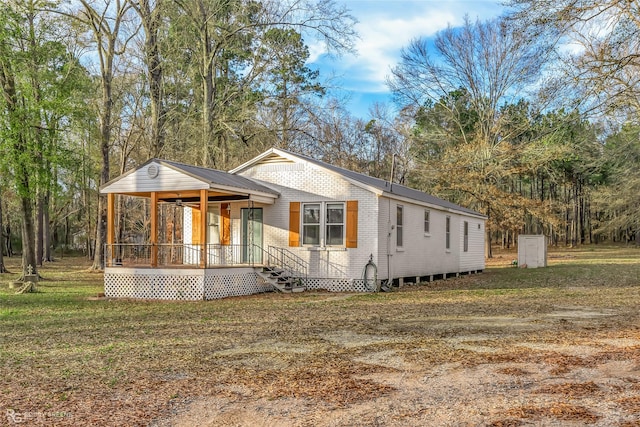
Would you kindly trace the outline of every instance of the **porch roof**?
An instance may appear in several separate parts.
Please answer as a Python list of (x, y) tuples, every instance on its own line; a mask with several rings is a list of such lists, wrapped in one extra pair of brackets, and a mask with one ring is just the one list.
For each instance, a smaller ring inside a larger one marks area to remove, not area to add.
[(278, 192), (245, 177), (218, 170), (194, 166), (167, 160), (157, 159), (151, 159), (143, 164), (114, 179), (100, 187), (100, 193), (105, 194), (113, 193), (148, 197), (153, 192), (164, 193), (163, 199), (168, 200), (189, 198), (197, 195), (198, 190), (209, 190), (209, 197), (221, 199), (239, 197), (265, 203), (273, 203), (279, 196)]

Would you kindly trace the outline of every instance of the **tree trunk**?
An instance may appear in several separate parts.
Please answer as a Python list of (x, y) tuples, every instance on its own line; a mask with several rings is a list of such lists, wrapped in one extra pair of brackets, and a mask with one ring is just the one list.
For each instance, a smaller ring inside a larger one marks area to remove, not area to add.
[[(207, 167), (211, 166), (216, 167), (216, 157), (215, 149), (212, 154), (210, 146), (212, 142), (214, 132), (213, 117), (213, 105), (215, 86), (212, 67), (211, 65), (205, 65), (202, 71), (203, 96), (202, 115), (202, 135), (203, 153), (202, 166)], [(205, 38), (201, 54), (207, 58), (211, 55), (210, 51), (209, 40)]]
[(491, 208), (489, 202), (486, 205), (486, 212), (487, 218), (485, 224), (485, 229), (486, 227), (485, 234), (485, 258), (492, 258), (492, 253), (491, 230), (489, 226)]
[(162, 5), (160, 0), (156, 1), (155, 9), (151, 10), (150, 0), (141, 0), (138, 11), (145, 29), (145, 50), (149, 81), (151, 126), (151, 157), (159, 157), (164, 146), (166, 116), (166, 112), (163, 103), (163, 66), (159, 52), (158, 39), (159, 25), (160, 27)]
[[(110, 173), (110, 149), (111, 127), (111, 119), (113, 103), (112, 96), (112, 87), (111, 83), (112, 79), (111, 67), (109, 67), (109, 73), (103, 75), (102, 86), (103, 97), (100, 121), (101, 131), (101, 156), (102, 162), (100, 180), (100, 185), (104, 185), (109, 181)], [(104, 270), (104, 245), (106, 242), (107, 198), (105, 194), (99, 194), (98, 198), (97, 209), (98, 216), (96, 226), (96, 234), (94, 250), (94, 257), (92, 269), (97, 270)], [(112, 62), (113, 56), (110, 62)]]
[(4, 264), (4, 260), (3, 251), (5, 250), (4, 235), (4, 228), (2, 210), (2, 198), (0, 194), (0, 273), (6, 273), (8, 272)]
[(37, 274), (37, 261), (35, 247), (35, 229), (33, 221), (33, 213), (32, 200), (28, 197), (20, 197), (21, 212), (23, 216), (22, 229), (23, 240), (22, 245), (23, 276), (28, 273)]
[(5, 245), (6, 243), (6, 249), (7, 257), (11, 257), (14, 255), (13, 250), (11, 238), (11, 229), (8, 219), (7, 221), (6, 230), (5, 237), (6, 235), (6, 240)]
[(36, 228), (36, 238), (35, 243), (36, 259), (39, 266), (42, 266), (42, 262), (44, 257), (43, 245), (44, 237), (43, 239), (44, 232), (43, 219), (44, 221), (43, 207), (44, 203), (43, 196), (44, 195), (38, 194), (37, 198), (36, 207), (37, 211), (36, 215), (37, 219)]
[(51, 240), (50, 213), (50, 190), (47, 189), (46, 193), (43, 199), (43, 244), (43, 262), (52, 262), (53, 258), (51, 252), (52, 243)]

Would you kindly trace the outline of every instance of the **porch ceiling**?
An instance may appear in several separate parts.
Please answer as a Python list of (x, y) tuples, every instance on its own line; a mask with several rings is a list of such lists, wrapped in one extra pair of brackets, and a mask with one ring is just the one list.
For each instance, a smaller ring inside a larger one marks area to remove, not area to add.
[[(207, 192), (207, 197), (209, 202), (228, 202), (249, 200), (265, 204), (274, 204), (275, 198), (271, 197), (261, 197), (256, 195), (246, 194), (236, 194), (211, 190)], [(196, 204), (200, 204), (200, 190), (183, 190), (179, 191), (165, 191), (157, 192), (158, 202), (173, 203)], [(119, 192), (114, 194), (124, 195), (136, 197), (151, 198), (151, 192)]]

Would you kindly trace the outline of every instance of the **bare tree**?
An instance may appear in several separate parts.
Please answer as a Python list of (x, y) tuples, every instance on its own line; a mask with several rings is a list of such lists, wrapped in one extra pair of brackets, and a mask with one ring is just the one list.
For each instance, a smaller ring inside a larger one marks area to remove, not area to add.
[(548, 58), (554, 53), (552, 46), (546, 44), (545, 40), (529, 37), (526, 30), (501, 19), (472, 23), (467, 17), (461, 28), (449, 28), (437, 34), (432, 52), (426, 39), (415, 39), (402, 51), (400, 64), (392, 70), (388, 83), (399, 101), (414, 108), (418, 115), (426, 108), (438, 113), (445, 129), (449, 129), (452, 145), (442, 147), (440, 168), (434, 168), (432, 163), (425, 169), (438, 177), (442, 188), (457, 192), (467, 202), (489, 216), (486, 255), (491, 256), (491, 226), (494, 221), (493, 215), (501, 211), (500, 202), (511, 203), (512, 197), (500, 189), (509, 167), (508, 157), (516, 155), (509, 144), (513, 136), (501, 120), (500, 106), (520, 97), (537, 82)]
[(635, 104), (640, 94), (637, 75), (640, 70), (640, 10), (637, 2), (621, 0), (608, 0), (602, 1), (590, 0), (577, 2), (573, 0), (511, 0), (509, 4), (513, 7), (510, 19), (519, 24), (523, 24), (532, 29), (532, 35), (545, 36), (564, 48), (564, 58), (567, 65), (564, 70), (570, 79), (564, 79), (565, 85), (570, 85), (583, 111), (592, 111), (596, 113), (605, 113), (622, 105)]
[(164, 66), (160, 51), (160, 35), (164, 4), (163, 0), (140, 0), (132, 3), (141, 20), (144, 31), (144, 55), (149, 87), (151, 133), (150, 157), (158, 157), (162, 151), (165, 143), (165, 125), (167, 118), (167, 114), (164, 102), (164, 89), (163, 84)]
[[(227, 164), (232, 138), (247, 143), (247, 137), (242, 134), (245, 123), (255, 116), (256, 101), (260, 98), (255, 94), (261, 77), (269, 69), (259, 56), (251, 54), (262, 44), (263, 38), (270, 28), (295, 29), (305, 36), (321, 39), (332, 52), (342, 52), (352, 49), (355, 35), (353, 28), (354, 19), (349, 14), (345, 7), (339, 5), (332, 0), (297, 0), (252, 2), (243, 0), (235, 0), (224, 2), (216, 0), (198, 0), (194, 1), (179, 1), (180, 8), (188, 18), (185, 22), (185, 41), (191, 44), (188, 48), (197, 66), (198, 80), (201, 84), (202, 164), (222, 168)], [(187, 38), (195, 33), (197, 37)]]
[[(115, 62), (117, 57), (125, 53), (128, 43), (135, 35), (139, 28), (130, 15), (132, 4), (129, 0), (104, 0), (102, 4), (96, 5), (97, 1), (85, 0), (79, 0), (80, 8), (76, 11), (61, 12), (81, 23), (92, 36), (96, 47), (96, 52), (99, 62), (101, 97), (99, 109), (100, 125), (100, 144), (101, 162), (100, 185), (104, 184), (110, 180), (110, 153), (112, 126), (112, 115), (114, 102), (112, 94), (113, 90), (113, 81), (116, 68)], [(104, 269), (104, 244), (106, 240), (106, 232), (107, 210), (106, 196), (100, 195), (98, 201), (98, 212), (93, 269)]]

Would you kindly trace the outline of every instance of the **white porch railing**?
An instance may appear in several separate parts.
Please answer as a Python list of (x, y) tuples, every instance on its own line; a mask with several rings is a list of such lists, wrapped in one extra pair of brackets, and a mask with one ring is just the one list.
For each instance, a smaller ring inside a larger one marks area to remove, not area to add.
[(262, 249), (254, 245), (228, 245), (212, 244), (206, 245), (206, 249), (201, 244), (139, 244), (119, 243), (117, 244), (106, 245), (105, 254), (105, 265), (109, 267), (127, 266), (136, 267), (160, 267), (207, 268), (225, 266), (248, 266), (263, 265), (264, 255)]

